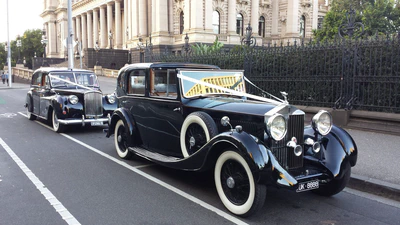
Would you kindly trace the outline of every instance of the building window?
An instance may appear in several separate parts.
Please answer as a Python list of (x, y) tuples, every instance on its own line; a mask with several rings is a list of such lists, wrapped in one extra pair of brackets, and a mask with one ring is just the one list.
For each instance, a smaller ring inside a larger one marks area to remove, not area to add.
[(304, 14), (302, 17), (301, 15), (300, 22), (300, 36), (301, 38), (305, 38), (305, 30), (306, 22)]
[(220, 34), (220, 15), (218, 11), (214, 11), (212, 15), (212, 19), (213, 31), (215, 34)]
[(317, 29), (322, 29), (323, 25), (324, 16), (323, 18), (323, 16), (318, 16), (318, 22)]
[(265, 19), (262, 15), (259, 19), (258, 34), (259, 36), (264, 37), (265, 37)]
[(237, 14), (236, 25), (237, 29), (236, 27), (236, 33), (242, 36), (243, 36), (243, 18), (242, 14)]
[(183, 10), (180, 14), (180, 34), (183, 34), (184, 26), (184, 15)]

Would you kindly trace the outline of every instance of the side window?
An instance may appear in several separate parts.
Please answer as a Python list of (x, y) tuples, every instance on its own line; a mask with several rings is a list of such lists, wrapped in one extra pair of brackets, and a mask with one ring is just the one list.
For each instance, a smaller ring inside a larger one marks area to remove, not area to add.
[(128, 82), (128, 94), (133, 94), (144, 95), (145, 93), (145, 71), (143, 70), (134, 70), (136, 71), (132, 71), (129, 73)]
[(154, 75), (153, 83), (154, 82), (153, 88), (150, 94), (152, 96), (171, 98), (175, 99), (177, 96), (176, 74), (175, 70), (156, 70), (151, 73), (151, 74), (155, 74)]
[(32, 82), (31, 85), (37, 86), (41, 86), (42, 82), (42, 74), (43, 73), (39, 72), (35, 74), (34, 74), (32, 78)]

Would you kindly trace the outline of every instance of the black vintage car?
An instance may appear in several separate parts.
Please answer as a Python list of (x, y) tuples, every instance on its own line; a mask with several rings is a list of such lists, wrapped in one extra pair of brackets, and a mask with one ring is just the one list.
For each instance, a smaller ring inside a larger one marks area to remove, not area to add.
[(57, 132), (63, 132), (67, 125), (77, 124), (96, 126), (105, 125), (109, 123), (110, 116), (117, 106), (115, 94), (103, 95), (98, 82), (97, 77), (92, 71), (76, 69), (70, 70), (66, 68), (40, 68), (34, 72), (31, 83), (31, 87), (27, 94), (25, 107), (26, 107), (28, 119), (33, 120), (39, 117), (47, 120), (52, 123), (53, 129)]
[(168, 167), (190, 171), (198, 171), (213, 170), (216, 188), (222, 202), (229, 211), (236, 215), (247, 216), (255, 212), (264, 205), (267, 185), (291, 189), (296, 192), (311, 191), (321, 195), (330, 196), (338, 193), (343, 190), (350, 178), (351, 168), (357, 164), (357, 147), (351, 136), (344, 130), (332, 124), (331, 114), (326, 111), (319, 111), (306, 126), (305, 113), (287, 102), (287, 93), (283, 93), (283, 100), (275, 97), (268, 98), (260, 96), (272, 96), (267, 94), (253, 95), (246, 92), (246, 88), (258, 89), (243, 75), (243, 71), (233, 71), (221, 70), (215, 66), (191, 64), (154, 63), (156, 64), (134, 64), (126, 66), (119, 71), (116, 93), (119, 107), (113, 113), (109, 126), (107, 137), (114, 135), (115, 145), (119, 157), (126, 159), (132, 156), (139, 156)]

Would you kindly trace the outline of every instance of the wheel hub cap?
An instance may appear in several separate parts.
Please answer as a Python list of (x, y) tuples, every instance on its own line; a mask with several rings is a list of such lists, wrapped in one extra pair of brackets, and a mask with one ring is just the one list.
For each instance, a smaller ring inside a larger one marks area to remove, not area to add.
[(232, 189), (233, 188), (235, 187), (235, 182), (233, 178), (231, 177), (229, 177), (226, 182), (228, 187)]
[(190, 147), (193, 147), (194, 146), (196, 141), (194, 140), (196, 139), (192, 136), (191, 138), (190, 136), (189, 144), (190, 142)]
[(120, 134), (117, 138), (118, 142), (121, 142), (122, 138)]

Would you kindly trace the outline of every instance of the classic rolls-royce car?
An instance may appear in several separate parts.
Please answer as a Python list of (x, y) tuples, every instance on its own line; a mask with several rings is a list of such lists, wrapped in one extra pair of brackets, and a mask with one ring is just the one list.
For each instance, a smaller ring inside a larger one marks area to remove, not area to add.
[(343, 190), (350, 178), (351, 169), (357, 162), (357, 146), (353, 139), (345, 130), (332, 124), (332, 115), (327, 111), (322, 110), (313, 116), (312, 121), (305, 121), (305, 113), (287, 102), (287, 93), (282, 93), (283, 99), (278, 98), (264, 92), (256, 95), (246, 92), (251, 87), (256, 90), (261, 90), (245, 77), (243, 71), (221, 70), (216, 66), (178, 63), (156, 63), (152, 64), (134, 64), (126, 66), (119, 71), (116, 92), (119, 106), (112, 115), (106, 137), (114, 136), (116, 151), (120, 158), (142, 157), (164, 166), (187, 171), (198, 171), (213, 170), (216, 189), (222, 203), (232, 213), (244, 217), (256, 212), (263, 206), (266, 196), (266, 186), (274, 186), (300, 192), (309, 191), (326, 196), (334, 195)]
[(87, 125), (94, 126), (108, 125), (110, 116), (117, 106), (115, 93), (103, 95), (98, 82), (97, 77), (92, 71), (77, 69), (70, 70), (66, 68), (41, 68), (36, 70), (32, 76), (31, 87), (27, 94), (25, 106), (27, 113), (28, 120), (34, 120), (38, 117), (45, 119), (52, 124), (54, 131), (59, 132), (63, 132), (67, 125), (78, 124), (83, 126)]

